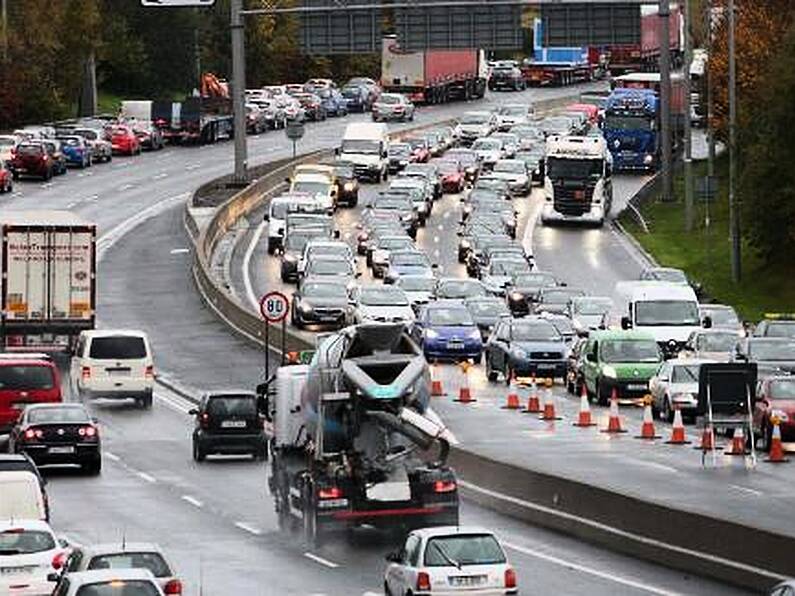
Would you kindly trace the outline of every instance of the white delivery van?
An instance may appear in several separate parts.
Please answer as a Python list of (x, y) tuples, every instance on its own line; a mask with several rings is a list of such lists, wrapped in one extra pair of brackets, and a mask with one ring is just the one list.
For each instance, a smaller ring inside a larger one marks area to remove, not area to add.
[(326, 213), (327, 211), (318, 199), (309, 194), (303, 193), (289, 193), (273, 198), (269, 204), (263, 219), (268, 223), (268, 254), (273, 254), (283, 247), (286, 230), (287, 213)]
[(387, 125), (383, 123), (352, 123), (347, 126), (339, 152), (340, 160), (353, 163), (355, 176), (359, 179), (366, 179), (379, 183), (387, 179), (389, 138)]
[(47, 520), (47, 510), (43, 491), (38, 477), (30, 471), (2, 471), (0, 475), (0, 519), (7, 520), (12, 519), (21, 520), (25, 519), (34, 520)]
[(627, 329), (632, 328), (646, 331), (653, 335), (667, 357), (671, 357), (676, 354), (683, 348), (692, 332), (701, 328), (702, 323), (697, 298), (691, 287), (676, 283), (649, 281), (628, 281), (616, 283), (616, 293), (619, 298), (617, 305), (620, 310), (622, 328)]

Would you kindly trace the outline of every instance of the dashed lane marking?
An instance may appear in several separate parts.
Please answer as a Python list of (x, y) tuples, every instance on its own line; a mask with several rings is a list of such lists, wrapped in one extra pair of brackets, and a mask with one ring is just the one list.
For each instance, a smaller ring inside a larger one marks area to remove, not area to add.
[(764, 494), (763, 492), (740, 485), (732, 484), (728, 484), (729, 488), (749, 494), (756, 496), (763, 496)]
[(111, 460), (117, 462), (121, 460), (121, 458), (112, 452), (104, 451), (104, 455), (106, 458)]
[(190, 249), (186, 248), (175, 248), (170, 251), (170, 254), (174, 255), (179, 254), (185, 254), (190, 252)]
[(182, 495), (181, 499), (197, 508), (201, 508), (203, 507), (203, 503), (197, 499), (189, 495)]
[(305, 552), (304, 555), (305, 557), (318, 563), (328, 568), (335, 569), (339, 567), (339, 564), (336, 563), (322, 557), (310, 552)]
[(157, 481), (154, 477), (149, 474), (145, 472), (136, 472), (136, 475), (143, 480), (149, 483), (153, 484), (157, 482)]
[(235, 522), (234, 526), (250, 534), (258, 536), (262, 534), (261, 530), (244, 522)]

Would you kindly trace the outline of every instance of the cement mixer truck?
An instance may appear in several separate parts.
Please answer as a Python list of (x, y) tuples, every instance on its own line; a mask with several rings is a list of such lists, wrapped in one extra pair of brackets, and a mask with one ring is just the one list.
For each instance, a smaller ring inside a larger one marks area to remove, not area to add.
[(430, 371), (421, 351), (400, 324), (370, 323), (344, 329), (322, 339), (309, 364), (282, 366), (268, 383), (263, 400), (272, 428), (272, 455), (269, 482), (280, 526), (285, 529), (301, 529), (308, 544), (318, 544), (330, 535), (364, 525), (385, 528), (409, 529), (438, 525), (457, 525), (459, 500), (456, 478), (446, 461), (452, 435), (429, 407)]

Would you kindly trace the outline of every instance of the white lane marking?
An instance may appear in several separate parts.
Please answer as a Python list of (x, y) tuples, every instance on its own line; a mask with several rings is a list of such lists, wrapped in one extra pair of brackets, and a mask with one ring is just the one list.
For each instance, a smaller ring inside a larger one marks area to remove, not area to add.
[(761, 568), (707, 553), (672, 544), (619, 529), (597, 521), (528, 501), (485, 488), (475, 484), (459, 479), (457, 484), (462, 487), (496, 499), (540, 512), (584, 525), (626, 540), (665, 549), (696, 558), (764, 576), (774, 581), (785, 581), (786, 577), (777, 573)]
[(107, 451), (104, 451), (104, 456), (112, 461), (116, 461), (117, 462), (121, 460), (121, 458), (115, 454), (111, 452)]
[(616, 575), (615, 573), (611, 573), (603, 572), (593, 568), (566, 560), (558, 557), (527, 548), (517, 544), (503, 541), (502, 544), (509, 549), (514, 550), (528, 556), (540, 559), (550, 563), (616, 583), (643, 591), (664, 596), (672, 596), (677, 595), (680, 593), (652, 586), (642, 581)]
[(668, 472), (673, 473), (677, 473), (680, 471), (673, 467), (659, 463), (641, 460), (634, 460), (632, 464)]
[(730, 488), (749, 494), (756, 496), (763, 496), (763, 492), (740, 485), (730, 484), (729, 487)]
[(262, 221), (258, 226), (245, 252), (243, 262), (243, 278), (247, 298), (255, 311), (259, 310), (259, 302), (254, 292), (250, 274), (250, 263), (254, 252), (259, 243), (267, 222)]
[(253, 535), (259, 536), (263, 532), (259, 529), (243, 522), (235, 522), (234, 526)]
[(119, 187), (118, 190), (119, 192), (123, 192), (131, 189), (136, 185), (127, 183)]
[(197, 499), (189, 495), (182, 495), (181, 499), (194, 506), (198, 508), (202, 508), (203, 507), (203, 503)]
[(157, 482), (157, 480), (152, 476), (144, 472), (137, 472), (136, 475), (143, 480), (149, 483), (153, 484)]
[(310, 552), (305, 552), (304, 555), (305, 557), (318, 563), (329, 568), (335, 569), (339, 567), (339, 565), (329, 560), (314, 554)]
[(71, 209), (77, 205), (79, 201), (72, 201), (65, 206), (67, 210), (68, 209)]
[(197, 169), (203, 165), (200, 163), (193, 163), (195, 164), (190, 164), (185, 166), (185, 170), (190, 171)]
[(167, 407), (179, 413), (186, 414), (194, 407), (194, 405), (180, 397), (180, 398), (169, 396), (168, 397), (160, 393), (155, 394), (155, 396), (158, 400), (162, 401)]
[(153, 176), (153, 180), (160, 180), (168, 176), (169, 175), (165, 172), (161, 172)]
[(185, 248), (175, 248), (170, 251), (170, 254), (174, 255), (178, 254), (182, 254), (189, 253), (191, 249)]

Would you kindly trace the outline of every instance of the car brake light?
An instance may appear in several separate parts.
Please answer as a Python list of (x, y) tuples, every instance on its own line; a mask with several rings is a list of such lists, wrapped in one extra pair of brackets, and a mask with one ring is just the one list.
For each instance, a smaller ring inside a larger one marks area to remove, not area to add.
[(86, 366), (85, 366), (81, 368), (81, 378), (83, 381), (88, 380), (91, 378), (91, 368)]
[(318, 498), (322, 500), (329, 499), (337, 499), (341, 498), (343, 494), (341, 489), (338, 487), (328, 487), (326, 488), (320, 488), (318, 491)]
[(507, 568), (504, 575), (505, 588), (513, 589), (517, 587), (517, 578), (515, 570), (512, 568)]
[(67, 557), (66, 551), (62, 551), (55, 555), (51, 563), (52, 569), (59, 570), (63, 567)]
[(29, 440), (33, 441), (43, 437), (43, 432), (38, 429), (31, 429), (26, 430), (23, 435), (25, 440)]
[(416, 589), (419, 591), (430, 591), (431, 589), (430, 577), (428, 573), (423, 571), (419, 571), (417, 575), (417, 580)]
[(13, 346), (18, 347), (24, 345), (24, 335), (11, 335), (6, 337), (6, 346)]
[(78, 436), (86, 438), (92, 438), (97, 436), (97, 431), (96, 427), (89, 425), (90, 426), (81, 427), (78, 431)]
[(209, 425), (209, 413), (205, 412), (201, 414), (200, 419), (200, 424), (202, 428), (207, 428)]
[(166, 595), (182, 595), (182, 584), (180, 580), (176, 579), (172, 579), (165, 585), (163, 590)]
[(434, 482), (433, 489), (435, 493), (446, 493), (455, 491), (457, 487), (455, 480), (446, 481), (442, 480), (438, 480)]
[(154, 374), (154, 369), (153, 365), (147, 365), (145, 369), (145, 377), (148, 379), (153, 379), (155, 375)]

